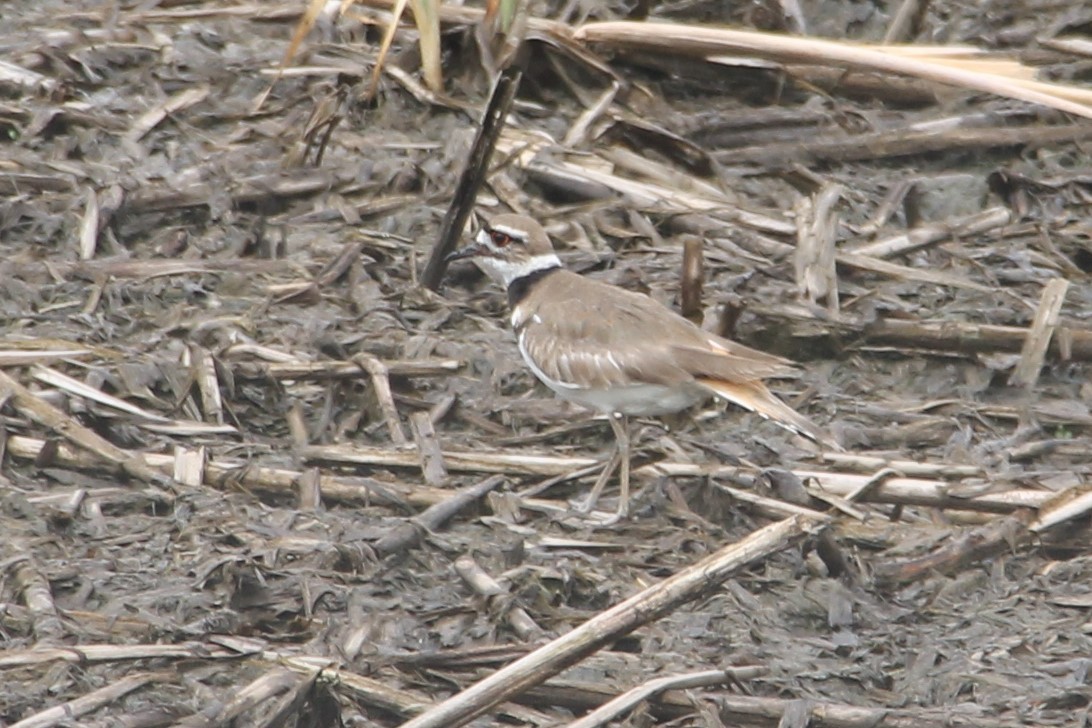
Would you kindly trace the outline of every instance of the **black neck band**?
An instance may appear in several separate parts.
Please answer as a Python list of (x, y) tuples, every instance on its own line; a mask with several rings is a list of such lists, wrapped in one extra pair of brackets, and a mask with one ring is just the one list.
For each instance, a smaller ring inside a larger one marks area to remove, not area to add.
[(507, 292), (509, 307), (514, 308), (519, 304), (528, 293), (534, 284), (549, 275), (561, 269), (559, 265), (536, 270), (528, 274), (515, 279), (508, 285)]

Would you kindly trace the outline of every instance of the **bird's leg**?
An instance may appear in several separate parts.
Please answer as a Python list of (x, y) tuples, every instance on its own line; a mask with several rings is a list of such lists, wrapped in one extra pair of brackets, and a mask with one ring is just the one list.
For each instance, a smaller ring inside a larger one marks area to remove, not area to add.
[(624, 415), (610, 416), (610, 422), (615, 435), (617, 452), (620, 459), (620, 490), (619, 503), (616, 515), (618, 520), (624, 519), (628, 514), (630, 491), (630, 442), (628, 428), (628, 418)]
[(586, 500), (578, 506), (578, 510), (583, 513), (589, 513), (594, 507), (607, 483), (616, 470), (621, 466), (620, 481), (620, 495), (619, 504), (616, 514), (610, 521), (612, 523), (622, 519), (628, 514), (630, 464), (629, 460), (630, 452), (630, 446), (628, 432), (628, 419), (623, 415), (612, 415), (608, 418), (615, 436), (615, 444), (610, 457), (604, 469), (599, 476)]
[(603, 490), (613, 474), (618, 467), (620, 454), (617, 442), (612, 449), (611, 454), (587, 498), (575, 508), (581, 513), (588, 514), (593, 510)]

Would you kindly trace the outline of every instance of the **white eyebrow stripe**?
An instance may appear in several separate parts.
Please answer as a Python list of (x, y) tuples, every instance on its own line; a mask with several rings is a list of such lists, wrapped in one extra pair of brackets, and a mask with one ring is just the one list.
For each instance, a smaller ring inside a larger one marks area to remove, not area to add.
[(491, 230), (505, 234), (511, 237), (523, 240), (527, 239), (527, 232), (521, 229), (508, 227), (503, 225), (490, 226)]

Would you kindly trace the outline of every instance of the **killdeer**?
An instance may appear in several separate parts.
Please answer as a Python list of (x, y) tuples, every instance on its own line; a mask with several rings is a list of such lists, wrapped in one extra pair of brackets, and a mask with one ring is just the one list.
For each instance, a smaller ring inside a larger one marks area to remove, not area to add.
[(772, 394), (761, 380), (793, 373), (793, 363), (711, 334), (648, 297), (564, 270), (543, 227), (524, 215), (501, 214), (481, 229), (473, 242), (448, 256), (448, 261), (471, 257), (490, 278), (507, 288), (511, 324), (523, 358), (536, 377), (559, 396), (607, 415), (616, 439), (616, 447), (581, 510), (590, 511), (613, 472), (621, 465), (618, 519), (627, 515), (629, 495), (629, 441), (627, 416), (661, 415), (678, 412), (714, 396), (751, 410), (792, 431), (829, 448), (841, 449), (826, 433)]

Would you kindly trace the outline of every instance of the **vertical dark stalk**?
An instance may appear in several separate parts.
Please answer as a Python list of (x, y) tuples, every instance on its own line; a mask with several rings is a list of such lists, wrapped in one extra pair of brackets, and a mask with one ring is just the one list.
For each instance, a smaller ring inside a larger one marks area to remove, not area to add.
[(451, 205), (446, 212), (439, 235), (421, 278), (423, 285), (432, 290), (437, 290), (447, 266), (444, 258), (454, 250), (471, 212), (477, 193), (485, 178), (491, 156), (503, 128), (505, 119), (516, 95), (525, 67), (528, 50), (524, 41), (498, 77), (469, 156), (458, 181)]

